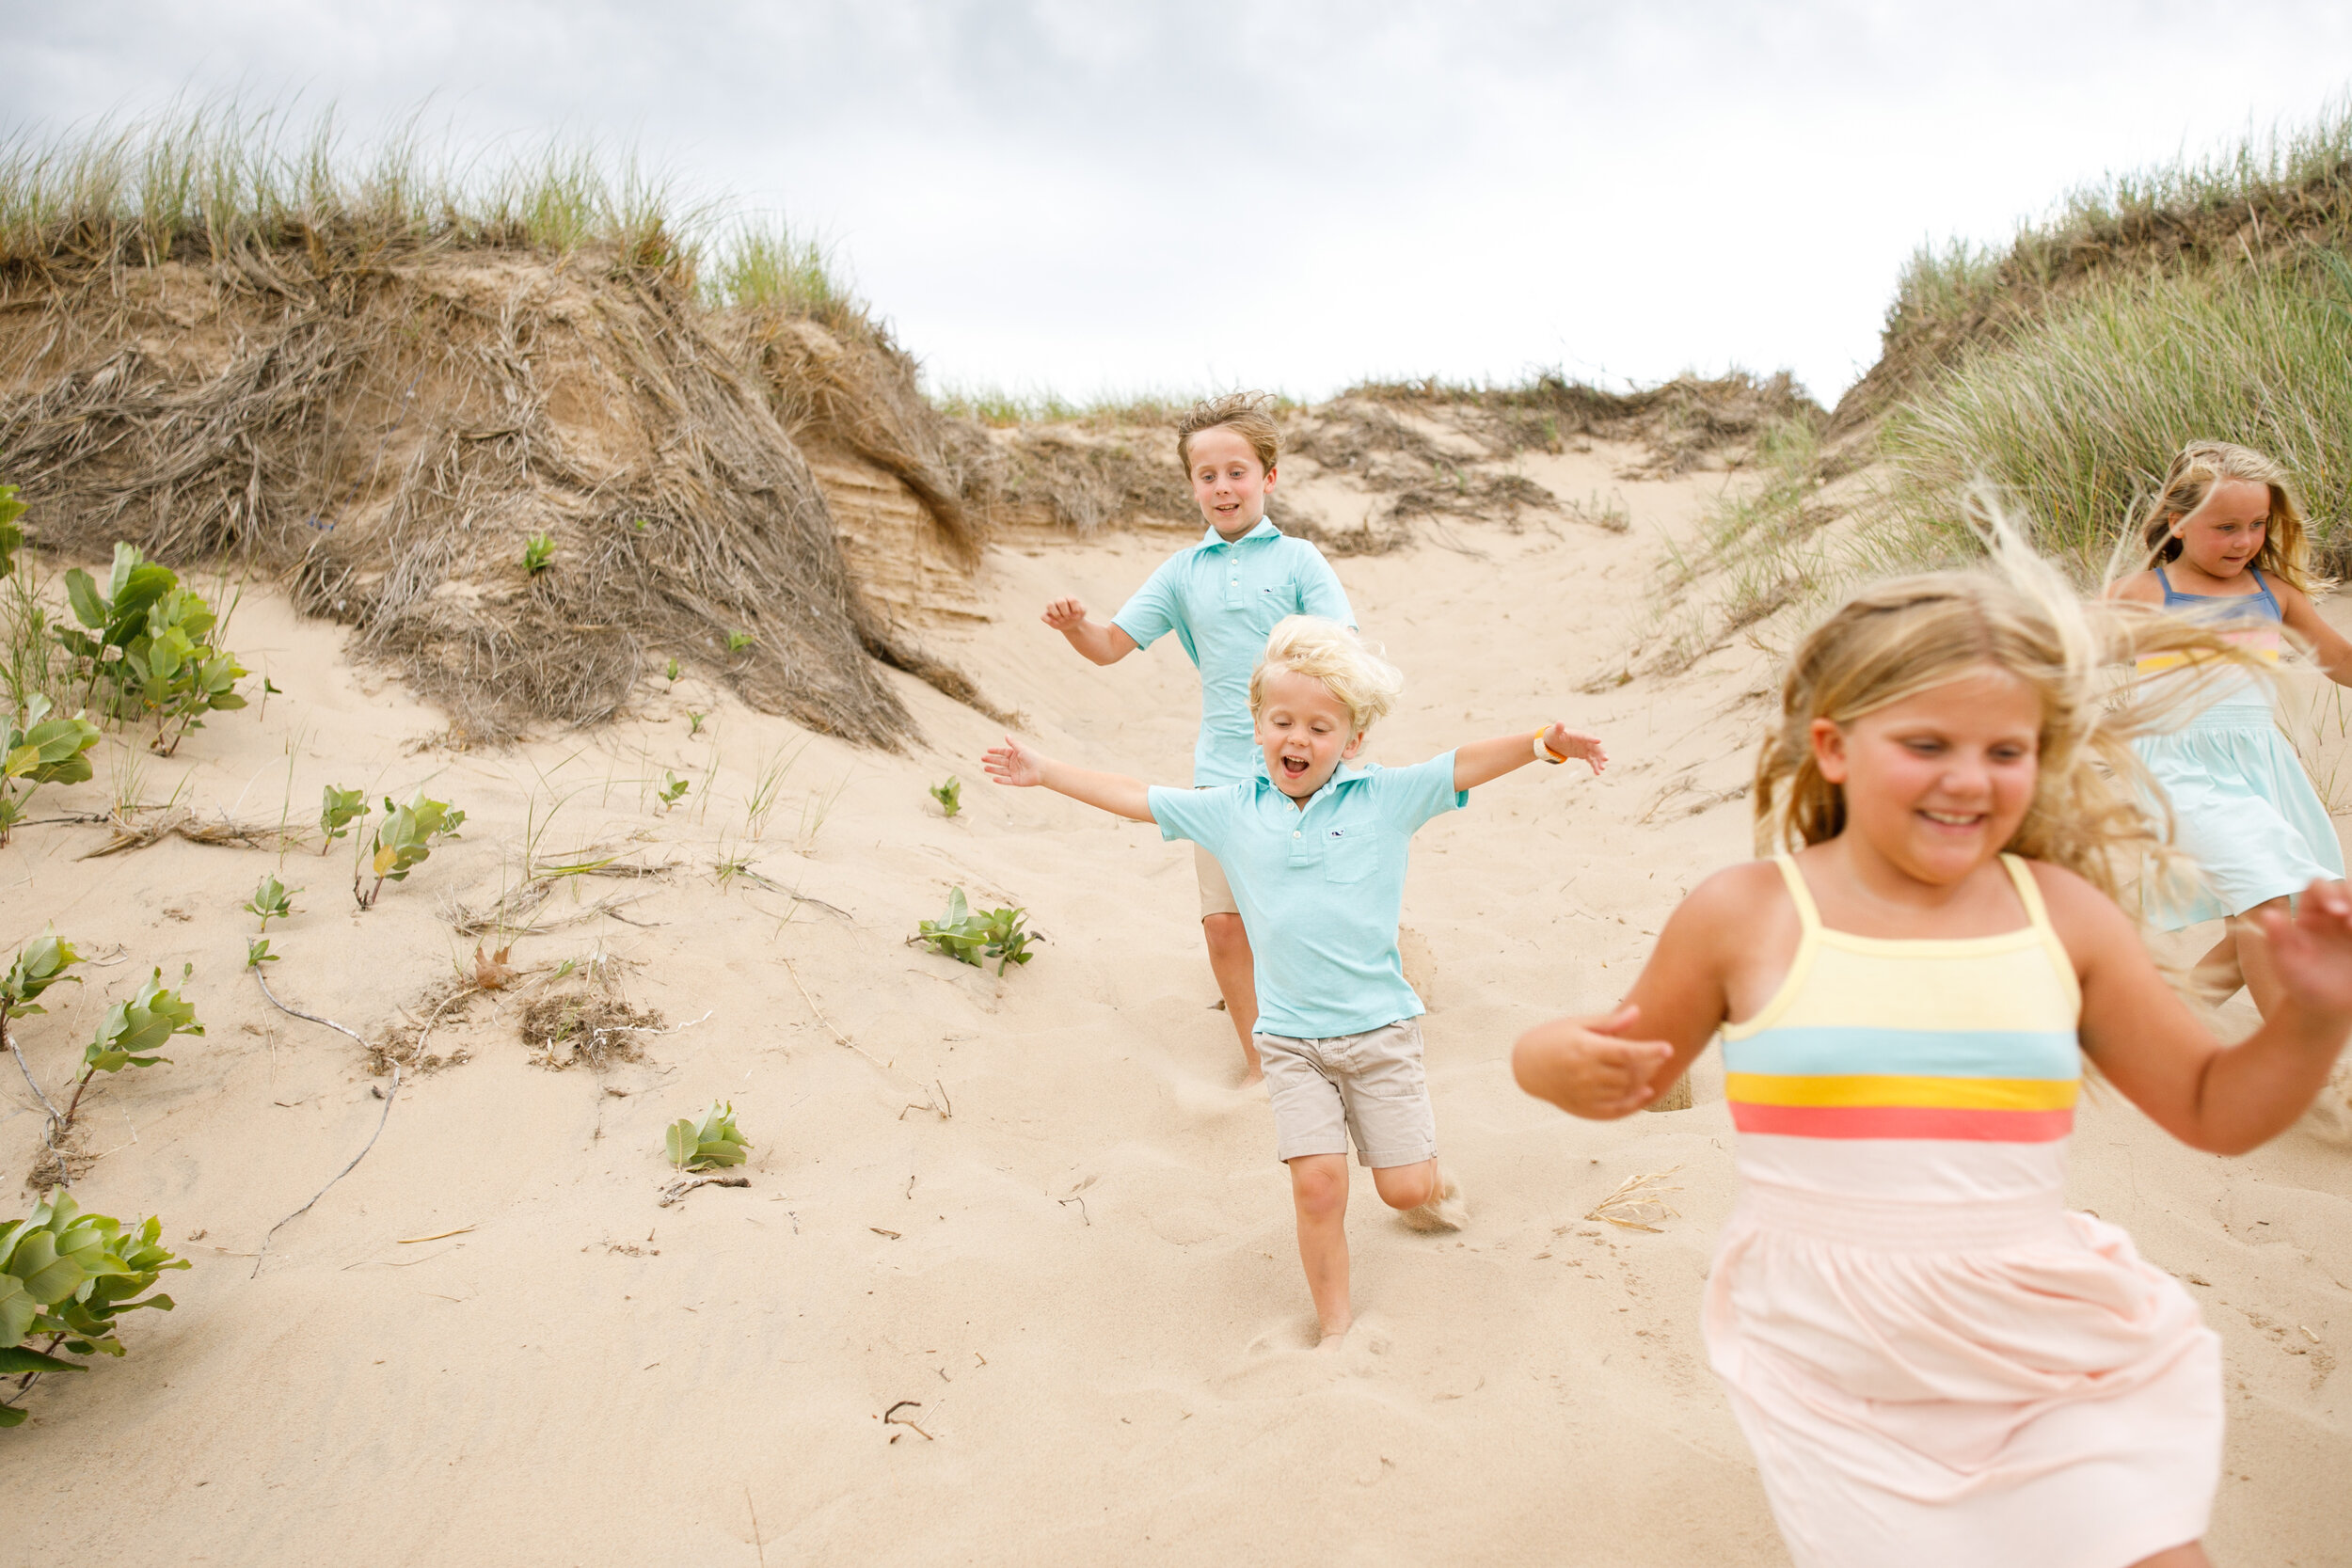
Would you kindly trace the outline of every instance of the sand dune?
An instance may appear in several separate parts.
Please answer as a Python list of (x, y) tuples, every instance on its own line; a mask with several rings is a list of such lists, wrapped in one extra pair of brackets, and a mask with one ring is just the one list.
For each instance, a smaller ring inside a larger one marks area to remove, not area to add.
[[(175, 841), (91, 861), (101, 828), (36, 827), (0, 852), (0, 937), (13, 945), (52, 922), (105, 967), (22, 1033), (37, 1070), (57, 1083), (107, 1001), (186, 960), (208, 1036), (92, 1093), (82, 1201), (125, 1217), (158, 1212), (197, 1268), (169, 1283), (180, 1308), (129, 1324), (130, 1358), (37, 1389), (33, 1424), (0, 1438), (0, 1555), (23, 1562), (1461, 1563), (1725, 1564), (1786, 1560), (1696, 1332), (1700, 1281), (1732, 1192), (1719, 1069), (1702, 1064), (1693, 1110), (1577, 1124), (1518, 1094), (1503, 1065), (1514, 1035), (1541, 1017), (1612, 1002), (1692, 879), (1750, 850), (1744, 786), (1770, 660), (1738, 641), (1677, 676), (1611, 683), (1654, 624), (1658, 535), (1684, 533), (1720, 477), (1633, 483), (1608, 447), (1527, 465), (1563, 496), (1621, 490), (1635, 526), (1460, 524), (1412, 549), (1337, 562), (1361, 617), (1412, 683), (1373, 752), (1393, 762), (1552, 716), (1604, 733), (1616, 767), (1515, 773), (1421, 834), (1405, 912), (1436, 1005), (1425, 1028), (1442, 1144), (1475, 1215), (1460, 1238), (1406, 1232), (1359, 1181), (1352, 1217), (1360, 1327), (1340, 1356), (1318, 1356), (1263, 1095), (1232, 1087), (1236, 1054), (1199, 944), (1187, 849), (1043, 793), (992, 789), (977, 767), (991, 724), (912, 679), (893, 677), (928, 739), (908, 756), (856, 750), (755, 713), (696, 676), (647, 685), (619, 722), (505, 752), (442, 751), (443, 722), (268, 594), (247, 594), (230, 641), (286, 691), (150, 764), (140, 795), (248, 819), (309, 818), (326, 782), (402, 793), (421, 783), (469, 811), (464, 836), (359, 915), (344, 849), (284, 861), (301, 912), (272, 931), (278, 994), (380, 1040), (425, 1016), (473, 960), (451, 921), (519, 883), (527, 832), (543, 862), (614, 853), (660, 876), (563, 880), (513, 950), (521, 986), (448, 1007), (368, 1160), (253, 1260), (263, 1233), (357, 1150), (383, 1113), (379, 1079), (346, 1040), (271, 1010), (240, 969), (251, 920), (235, 910), (276, 855)], [(2352, 1418), (2337, 1359), (2352, 1328), (2352, 1149), (2320, 1119), (2234, 1163), (2186, 1152), (2109, 1097), (2081, 1117), (2074, 1193), (2190, 1283), (2228, 1346), (2232, 1447), (2212, 1545), (2224, 1562), (2340, 1563), (2352, 1534)], [(1173, 641), (1105, 672), (1073, 657), (1034, 618), (1046, 597), (1075, 591), (1107, 612), (1182, 534), (1000, 539), (963, 613), (925, 633), (1063, 755), (1183, 781), (1198, 689)], [(664, 1020), (635, 1059), (550, 1071), (517, 1029), (568, 958)], [(903, 944), (952, 886), (1025, 907), (1049, 942), (1002, 979)], [(663, 1209), (662, 1124), (729, 1098), (755, 1147), (748, 1190), (703, 1189)], [(1650, 1230), (1583, 1218), (1628, 1178), (1660, 1174)], [(0, 1167), (32, 1168), (40, 1121), (15, 1085), (0, 1109)], [(745, 815), (762, 759), (795, 758), (763, 832)], [(925, 787), (961, 774), (965, 812), (943, 820)], [(644, 784), (669, 768), (693, 787), (665, 813)], [(1343, 521), (1342, 489), (1306, 498)]]

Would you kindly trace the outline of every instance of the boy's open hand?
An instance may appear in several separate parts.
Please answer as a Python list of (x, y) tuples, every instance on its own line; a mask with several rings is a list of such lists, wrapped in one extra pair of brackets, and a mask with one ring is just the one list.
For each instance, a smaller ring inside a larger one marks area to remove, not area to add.
[(1613, 1119), (1639, 1109), (1656, 1097), (1655, 1075), (1675, 1053), (1667, 1041), (1629, 1039), (1623, 1036), (1638, 1022), (1639, 1009), (1629, 1004), (1603, 1017), (1557, 1020), (1528, 1031), (1517, 1043), (1513, 1056), (1514, 1073), (1523, 1089), (1577, 1116), (1594, 1119)]
[(1544, 733), (1543, 741), (1552, 754), (1586, 760), (1595, 775), (1600, 774), (1607, 765), (1607, 753), (1599, 738), (1593, 735), (1569, 730), (1564, 724), (1554, 723)]
[(1082, 600), (1073, 596), (1059, 598), (1049, 603), (1042, 616), (1044, 623), (1053, 629), (1065, 633), (1084, 626), (1088, 619), (1089, 610)]
[(995, 784), (1024, 787), (1040, 786), (1043, 782), (1043, 766), (1045, 759), (1008, 735), (1002, 746), (987, 750), (983, 758), (984, 768)]
[(2280, 980), (2289, 996), (2300, 1006), (2342, 1020), (2352, 1020), (2352, 893), (2343, 881), (2312, 881), (2292, 915), (2266, 913), (2257, 917), (2268, 941)]

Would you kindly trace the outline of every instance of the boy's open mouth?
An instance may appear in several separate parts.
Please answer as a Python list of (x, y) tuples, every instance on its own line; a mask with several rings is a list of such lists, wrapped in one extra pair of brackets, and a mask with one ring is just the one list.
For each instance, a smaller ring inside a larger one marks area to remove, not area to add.
[(1303, 777), (1310, 768), (1310, 759), (1301, 757), (1284, 756), (1279, 759), (1281, 768), (1287, 776), (1295, 779)]

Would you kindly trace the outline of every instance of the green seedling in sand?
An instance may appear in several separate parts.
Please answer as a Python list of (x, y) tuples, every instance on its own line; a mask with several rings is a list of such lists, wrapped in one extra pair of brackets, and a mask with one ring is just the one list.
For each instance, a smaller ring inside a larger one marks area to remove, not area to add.
[(989, 958), (998, 958), (998, 974), (1002, 976), (1008, 964), (1025, 964), (1035, 956), (1026, 949), (1038, 934), (1025, 928), (1025, 910), (1016, 907), (979, 911), (970, 910), (961, 886), (952, 889), (944, 919), (921, 922), (914, 942), (928, 944), (932, 950), (978, 968)]
[(66, 972), (82, 960), (73, 948), (52, 931), (21, 948), (5, 974), (0, 974), (0, 1043), (8, 1049), (54, 1124), (63, 1119), (40, 1086), (9, 1030), (10, 1021), (47, 1011), (37, 1000), (47, 988), (60, 981), (82, 982)]
[(725, 1167), (742, 1164), (750, 1147), (736, 1128), (731, 1102), (713, 1102), (698, 1124), (691, 1118), (681, 1118), (666, 1129), (665, 1147), (674, 1167), (682, 1172)]
[[(428, 858), (434, 842), (455, 835), (466, 815), (445, 802), (428, 800), (420, 788), (406, 803), (396, 805), (389, 796), (384, 799), (384, 816), (376, 826), (364, 861), (355, 874), (354, 895), (362, 910), (373, 908), (386, 880), (403, 881), (414, 867)], [(372, 873), (374, 880), (363, 893), (360, 884)]]
[(751, 633), (739, 629), (729, 631), (726, 636), (725, 644), (726, 651), (731, 655), (742, 652), (756, 643), (756, 638)]
[(17, 487), (13, 485), (0, 485), (0, 578), (12, 575), (15, 564), (15, 553), (24, 545), (24, 533), (15, 520), (27, 507), (19, 499)]
[(249, 938), (246, 965), (247, 970), (259, 970), (262, 964), (278, 961), (282, 956), (271, 952), (268, 938)]
[(275, 875), (268, 875), (259, 884), (253, 896), (243, 908), (257, 916), (264, 932), (270, 919), (286, 919), (294, 911), (291, 902), (292, 893), (301, 890), (285, 888)]
[[(190, 1004), (162, 984), (160, 966), (133, 999), (109, 1007), (85, 1054), (85, 1068), (62, 1118), (67, 1128), (72, 1124), (82, 1097), (96, 1073), (116, 1073), (127, 1067), (146, 1067), (171, 1060), (157, 1053), (171, 1037), (180, 1035), (202, 1036), (205, 1032)], [(183, 986), (194, 966), (185, 965), (181, 980)]]
[[(167, 1294), (144, 1295), (165, 1271), (191, 1266), (160, 1243), (161, 1221), (152, 1216), (134, 1230), (109, 1216), (83, 1212), (69, 1193), (55, 1191), (24, 1219), (0, 1223), (0, 1375), (17, 1378), (0, 1404), (0, 1430), (23, 1424), (29, 1413), (18, 1402), (44, 1372), (87, 1370), (87, 1365), (59, 1355), (125, 1354), (115, 1323), (120, 1313), (143, 1307), (170, 1311), (175, 1304)], [(46, 1336), (46, 1344), (36, 1350), (26, 1341)]]
[(690, 722), (690, 737), (698, 736), (708, 714), (690, 710), (687, 716)]
[(681, 676), (682, 669), (680, 660), (672, 656), (667, 661), (665, 669), (665, 678), (673, 684)]
[(14, 825), (22, 818), (32, 793), (44, 784), (79, 783), (90, 779), (94, 768), (86, 754), (101, 736), (97, 726), (81, 718), (49, 719), (50, 699), (36, 693), (28, 697), (22, 714), (0, 723), (0, 845), (5, 845)]
[(664, 811), (671, 809), (688, 791), (691, 782), (678, 776), (673, 771), (665, 769), (663, 784), (659, 793), (659, 799)]
[(961, 784), (959, 776), (950, 776), (945, 783), (929, 788), (929, 794), (939, 803), (946, 817), (952, 818), (959, 815)]
[(555, 551), (555, 543), (550, 534), (543, 532), (528, 537), (523, 556), (523, 564), (528, 576), (536, 576), (550, 567)]
[(366, 802), (363, 789), (348, 790), (330, 784), (324, 787), (320, 824), (323, 835), (321, 854), (325, 854), (333, 842), (350, 833), (357, 820), (370, 815), (372, 809)]
[(247, 673), (230, 653), (210, 642), (219, 620), (206, 599), (183, 586), (172, 570), (145, 561), (135, 546), (119, 542), (108, 581), (103, 594), (89, 574), (76, 567), (65, 573), (69, 605), (83, 629), (60, 626), (55, 636), (74, 660), (90, 694), (103, 682), (111, 689), (111, 710), (119, 721), (154, 721), (153, 750), (169, 756), (188, 730), (201, 726), (203, 713), (245, 707), (246, 700), (233, 687)]

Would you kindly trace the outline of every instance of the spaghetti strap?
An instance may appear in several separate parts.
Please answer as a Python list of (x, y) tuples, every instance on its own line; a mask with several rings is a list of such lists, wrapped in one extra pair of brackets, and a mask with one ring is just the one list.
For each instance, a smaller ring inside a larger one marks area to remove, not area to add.
[(1780, 870), (1792, 900), (1799, 913), (1804, 936), (1808, 939), (1822, 927), (1820, 914), (1802, 874), (1790, 855), (1784, 852), (1774, 854), (1773, 859)]
[(2031, 928), (2036, 932), (2065, 989), (2080, 1006), (2079, 979), (2072, 958), (2055, 928), (2028, 862), (2023, 857), (2004, 851), (2001, 859), (2028, 914)]

